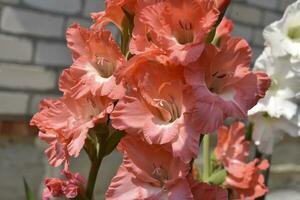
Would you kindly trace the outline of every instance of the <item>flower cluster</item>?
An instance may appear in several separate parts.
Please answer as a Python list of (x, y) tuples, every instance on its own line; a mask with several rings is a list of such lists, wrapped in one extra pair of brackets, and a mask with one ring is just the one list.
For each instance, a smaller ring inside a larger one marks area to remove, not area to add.
[(50, 200), (51, 198), (58, 197), (65, 197), (70, 199), (74, 198), (79, 195), (79, 194), (84, 192), (83, 187), (84, 182), (85, 184), (85, 179), (78, 174), (79, 173), (72, 174), (71, 172), (67, 171), (62, 171), (62, 173), (66, 178), (66, 180), (62, 180), (57, 178), (47, 178), (45, 179), (45, 183), (46, 187), (43, 192), (43, 200)]
[(268, 190), (264, 184), (264, 178), (262, 174), (259, 174), (259, 171), (268, 169), (269, 165), (267, 160), (259, 161), (257, 158), (248, 163), (246, 161), (249, 155), (250, 142), (246, 140), (246, 129), (243, 123), (239, 122), (235, 122), (229, 127), (223, 126), (218, 129), (218, 141), (217, 146), (215, 150), (215, 154), (216, 158), (223, 166), (227, 173), (224, 184), (223, 182), (224, 186), (233, 190), (232, 195), (231, 193), (233, 199), (255, 199), (265, 194)]
[(254, 124), (253, 139), (261, 152), (268, 154), (272, 154), (274, 144), (280, 140), (285, 133), (286, 133), (292, 136), (300, 136), (300, 117), (299, 98), (300, 90), (299, 86), (300, 82), (300, 14), (300, 1), (298, 0), (287, 8), (282, 19), (273, 23), (266, 27), (263, 34), (266, 41), (266, 46), (263, 52), (257, 60), (255, 64), (254, 70), (265, 71), (272, 79), (272, 83), (270, 89), (266, 94), (265, 98), (261, 99), (255, 107), (249, 111), (250, 119)]
[[(69, 173), (70, 157), (77, 157), (84, 147), (92, 161), (102, 158), (110, 152), (107, 148), (118, 142), (111, 138), (119, 130), (127, 133), (116, 148), (123, 154), (123, 161), (106, 194), (106, 198), (127, 200), (138, 199), (198, 199), (198, 195), (210, 196), (219, 195), (220, 199), (226, 199), (228, 194), (221, 189), (191, 179), (190, 164), (198, 156), (201, 134), (210, 133), (218, 129), (226, 118), (246, 118), (248, 111), (263, 97), (270, 84), (270, 80), (266, 74), (260, 71), (254, 72), (250, 71), (251, 48), (244, 39), (229, 36), (233, 26), (232, 21), (222, 17), (230, 0), (106, 0), (106, 11), (91, 14), (95, 23), (89, 28), (82, 27), (78, 24), (71, 25), (67, 31), (67, 40), (74, 62), (71, 66), (63, 71), (59, 81), (59, 88), (64, 96), (56, 100), (44, 100), (41, 104), (41, 110), (33, 118), (31, 123), (40, 129), (39, 137), (50, 145), (46, 152), (50, 165), (57, 167), (64, 163), (64, 170)], [(265, 169), (262, 165), (256, 166), (257, 160), (247, 165), (242, 159), (238, 166), (242, 173), (256, 174), (251, 180), (244, 180), (241, 191), (259, 188), (261, 178), (257, 174), (258, 169)], [(46, 181), (46, 195), (56, 196), (55, 191), (68, 197), (64, 189), (72, 184), (78, 188), (78, 182), (51, 180)], [(122, 32), (122, 41), (120, 47), (106, 27), (112, 21)], [(228, 185), (234, 185), (235, 174), (227, 178)], [(58, 189), (50, 189), (53, 185), (59, 185)]]

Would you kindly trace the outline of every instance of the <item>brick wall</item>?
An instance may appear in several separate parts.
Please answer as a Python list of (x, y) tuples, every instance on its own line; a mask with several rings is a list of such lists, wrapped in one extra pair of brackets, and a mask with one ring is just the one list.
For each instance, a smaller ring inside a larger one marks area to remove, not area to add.
[[(66, 47), (66, 43), (64, 34), (68, 25), (75, 21), (80, 23), (85, 26), (89, 26), (89, 12), (104, 9), (104, 0), (0, 0), (0, 119), (6, 120), (19, 118), (24, 119), (28, 119), (37, 109), (38, 102), (43, 98), (48, 97), (55, 97), (59, 96), (57, 89), (57, 82), (59, 74), (63, 68), (69, 66), (71, 62), (69, 50)], [(253, 48), (254, 57), (257, 57), (263, 48), (262, 29), (264, 26), (280, 17), (287, 4), (294, 2), (289, 0), (234, 0), (227, 14), (232, 19), (236, 22), (234, 35), (239, 35), (245, 37), (251, 44)]]
[(71, 60), (69, 51), (66, 47), (65, 34), (65, 30), (72, 22), (76, 21), (87, 27), (90, 25), (89, 12), (100, 10), (104, 8), (104, 4), (103, 0), (0, 0), (0, 119), (7, 120), (19, 118), (24, 119), (28, 119), (33, 113), (37, 111), (38, 103), (42, 98), (49, 97), (56, 97), (60, 95), (57, 89), (57, 83), (58, 77), (63, 68), (71, 65)]

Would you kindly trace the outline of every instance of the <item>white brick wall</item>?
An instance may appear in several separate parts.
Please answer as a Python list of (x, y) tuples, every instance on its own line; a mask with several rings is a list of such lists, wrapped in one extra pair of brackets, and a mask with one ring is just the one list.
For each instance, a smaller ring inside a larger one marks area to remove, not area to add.
[(70, 51), (67, 49), (66, 44), (62, 43), (55, 42), (51, 42), (39, 41), (37, 44), (35, 57), (34, 59), (37, 64), (48, 65), (62, 67), (60, 66), (66, 67), (71, 64), (71, 60)]
[(8, 87), (12, 89), (18, 89), (23, 90), (27, 89), (38, 90), (48, 90), (55, 89), (53, 88), (57, 85), (56, 82), (56, 75), (53, 71), (47, 70), (44, 67), (38, 66), (23, 65), (17, 64), (0, 63), (0, 83), (1, 87)]
[(93, 12), (98, 12), (100, 10), (104, 10), (105, 8), (105, 6), (104, 1), (94, 0), (86, 0), (84, 4), (83, 14), (87, 17), (89, 17), (90, 13)]
[(15, 4), (21, 3), (20, 2), (20, 0), (0, 0), (0, 3)]
[(35, 8), (47, 11), (49, 10), (50, 11), (62, 13), (67, 14), (75, 14), (80, 12), (81, 6), (81, 1), (79, 0), (24, 0), (25, 3)]
[(26, 115), (27, 113), (27, 106), (29, 98), (29, 95), (25, 93), (8, 92), (4, 92), (0, 91), (0, 116), (3, 115)]
[[(84, 26), (89, 27), (91, 23), (89, 16), (89, 12), (96, 12), (105, 9), (104, 0), (0, 0), (0, 98), (0, 116), (7, 114), (18, 117), (32, 114), (37, 111), (37, 105), (40, 99), (44, 97), (56, 97), (60, 95), (57, 88), (57, 81), (59, 73), (64, 67), (68, 67), (71, 63), (70, 51), (66, 47), (66, 43), (64, 34), (68, 26), (74, 21), (78, 22)], [(261, 51), (263, 47), (262, 28), (267, 24), (279, 18), (286, 6), (295, 0), (232, 0), (232, 3), (226, 14), (230, 18), (234, 20), (235, 24), (235, 29), (233, 35), (246, 38), (253, 48), (253, 58), (255, 59)], [(118, 39), (118, 32), (115, 28), (109, 27), (114, 32), (114, 36)]]
[(10, 60), (27, 62), (31, 60), (33, 51), (33, 45), (31, 41), (27, 39), (25, 39), (21, 37), (16, 37), (12, 36), (4, 35), (0, 33), (0, 60), (6, 60), (4, 61)]
[(254, 5), (256, 5), (263, 8), (274, 9), (276, 9), (278, 6), (279, 1), (286, 1), (284, 0), (247, 0), (248, 3)]
[(54, 16), (33, 11), (29, 10), (25, 10), (12, 7), (4, 7), (2, 13), (1, 24), (1, 28), (6, 31), (14, 33), (28, 34), (29, 35), (49, 37), (63, 37), (63, 16)]
[(252, 25), (259, 25), (261, 21), (262, 13), (262, 11), (256, 8), (250, 7), (244, 4), (232, 4), (231, 8), (231, 12), (230, 17), (234, 20), (240, 22), (241, 22)]

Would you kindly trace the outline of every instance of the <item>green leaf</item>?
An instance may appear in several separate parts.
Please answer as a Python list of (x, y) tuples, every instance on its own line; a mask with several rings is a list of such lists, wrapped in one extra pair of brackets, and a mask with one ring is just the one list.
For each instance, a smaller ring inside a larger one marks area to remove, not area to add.
[(116, 147), (122, 138), (123, 137), (125, 136), (125, 132), (116, 131), (115, 130), (112, 134), (106, 141), (105, 149), (104, 154), (106, 156), (110, 154)]
[(226, 170), (224, 169), (220, 170), (219, 170), (213, 173), (207, 180), (208, 183), (215, 185), (222, 185), (224, 182), (227, 175)]
[(35, 199), (32, 191), (27, 183), (26, 179), (23, 177), (24, 189), (25, 187), (26, 200), (34, 200)]

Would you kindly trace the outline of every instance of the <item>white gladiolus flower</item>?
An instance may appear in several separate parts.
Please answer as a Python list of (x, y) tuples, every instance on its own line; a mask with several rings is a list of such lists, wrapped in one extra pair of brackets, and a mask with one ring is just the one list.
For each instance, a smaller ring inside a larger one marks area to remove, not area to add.
[(284, 133), (286, 133), (292, 136), (300, 136), (300, 122), (299, 118), (300, 114), (298, 106), (297, 97), (300, 91), (300, 75), (298, 70), (300, 63), (290, 63), (288, 58), (277, 58), (272, 56), (270, 47), (266, 47), (264, 51), (257, 60), (255, 64), (254, 70), (264, 71), (272, 78), (272, 83), (264, 98), (259, 101), (257, 105), (252, 108), (248, 113), (250, 121), (254, 123), (253, 135), (253, 139), (260, 151), (267, 154), (272, 154), (274, 143), (278, 142), (282, 137)]
[(300, 67), (300, 63), (296, 64), (291, 64), (288, 59), (279, 59), (271, 56), (271, 49), (267, 47), (264, 51), (255, 62), (254, 70), (258, 70), (266, 72), (270, 76), (272, 80), (271, 86), (267, 92), (265, 97), (258, 102), (256, 106), (249, 111), (250, 115), (254, 114), (258, 112), (267, 112), (270, 117), (276, 117), (274, 118), (284, 117), (290, 120), (296, 115), (297, 111), (297, 95), (300, 91), (300, 75), (297, 71), (297, 66)]
[(284, 134), (288, 134), (293, 137), (300, 136), (299, 111), (298, 114), (291, 120), (287, 120), (286, 118), (282, 117), (277, 118), (268, 116), (269, 115), (265, 112), (259, 112), (249, 117), (250, 121), (254, 124), (252, 136), (252, 138), (254, 142), (257, 146), (260, 152), (270, 155), (272, 154), (274, 145), (275, 144), (277, 143), (283, 138)]
[(266, 41), (266, 45), (271, 47), (271, 51), (273, 56), (278, 57), (285, 57), (285, 56), (289, 57), (291, 63), (300, 62), (300, 0), (298, 0), (289, 6), (288, 7), (285, 12), (283, 18), (278, 21), (276, 21), (265, 28), (263, 34)]

